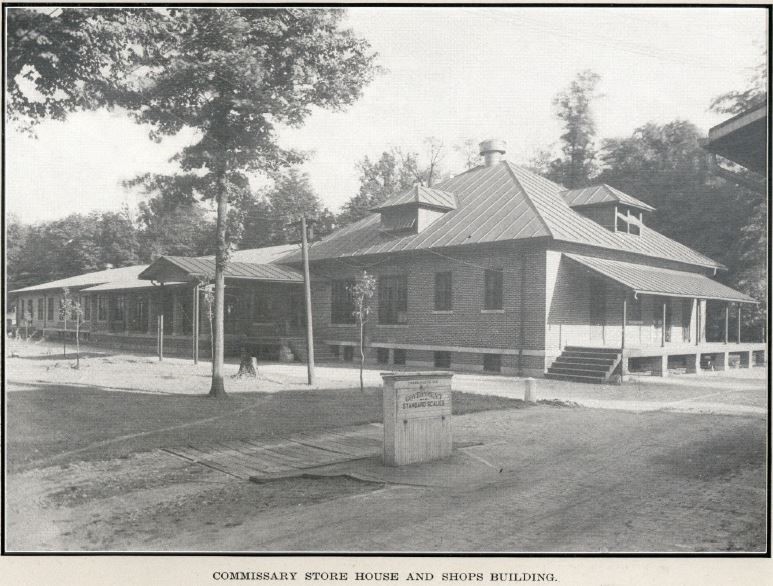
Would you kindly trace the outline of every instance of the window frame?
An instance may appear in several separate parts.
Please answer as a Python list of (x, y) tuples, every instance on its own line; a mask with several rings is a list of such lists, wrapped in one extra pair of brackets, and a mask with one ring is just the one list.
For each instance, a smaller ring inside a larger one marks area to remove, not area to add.
[(450, 369), (452, 364), (452, 356), (450, 351), (434, 351), (433, 356), (433, 363), (435, 368)]
[(378, 323), (381, 325), (408, 325), (408, 282), (406, 273), (398, 273), (392, 274), (379, 275), (377, 287), (378, 291)]
[[(485, 372), (502, 373), (502, 354), (490, 353), (484, 353), (482, 361), (483, 363), (483, 371)], [(491, 364), (486, 363), (491, 360), (495, 361), (494, 362), (495, 368), (490, 368)]]
[(502, 311), (504, 308), (504, 269), (500, 268), (490, 268), (484, 270), (484, 296), (483, 311)]
[(355, 279), (335, 279), (331, 281), (331, 304), (330, 323), (336, 325), (354, 325), (356, 321), (354, 314), (354, 304), (352, 296), (352, 288), (355, 283)]
[(395, 348), (392, 353), (393, 365), (403, 366), (406, 365), (407, 359), (407, 351), (404, 349)]
[(453, 275), (452, 271), (440, 271), (434, 273), (434, 311), (448, 312), (453, 311)]
[(608, 287), (606, 281), (598, 277), (593, 276), (590, 281), (589, 288), (589, 322), (591, 326), (606, 325), (607, 303), (607, 291)]

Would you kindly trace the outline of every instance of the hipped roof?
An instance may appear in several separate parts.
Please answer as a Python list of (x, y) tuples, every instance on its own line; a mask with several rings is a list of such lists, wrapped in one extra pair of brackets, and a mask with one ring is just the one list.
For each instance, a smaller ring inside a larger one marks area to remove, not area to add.
[[(435, 187), (440, 190), (454, 193), (458, 202), (457, 209), (449, 211), (419, 233), (395, 234), (381, 229), (379, 214), (372, 214), (335, 232), (310, 248), (310, 259), (315, 260), (479, 244), (540, 238), (548, 238), (712, 268), (724, 268), (721, 264), (645, 226), (641, 227), (640, 235), (611, 231), (573, 210), (561, 195), (564, 188), (519, 166), (503, 161), (491, 166), (480, 166), (447, 180)], [(299, 262), (298, 253), (285, 258), (283, 262)]]
[(452, 193), (438, 189), (427, 187), (420, 185), (415, 185), (407, 191), (390, 198), (380, 205), (371, 209), (371, 211), (380, 211), (386, 209), (411, 205), (421, 205), (427, 207), (444, 210), (452, 210), (457, 208), (457, 203), (456, 196)]
[(135, 280), (140, 273), (148, 267), (148, 265), (137, 265), (133, 266), (117, 268), (87, 273), (41, 284), (11, 291), (10, 293), (20, 293), (42, 291), (56, 289), (71, 288), (76, 289), (120, 281), (124, 282), (127, 281)]
[(607, 259), (564, 253), (563, 256), (604, 277), (638, 294), (642, 294), (705, 299), (750, 303), (757, 303), (753, 298), (713, 280), (702, 274), (655, 267)]
[(592, 206), (601, 205), (609, 203), (618, 203), (650, 212), (655, 211), (655, 208), (645, 203), (640, 200), (606, 184), (600, 184), (576, 189), (564, 190), (561, 194), (565, 201), (572, 207)]

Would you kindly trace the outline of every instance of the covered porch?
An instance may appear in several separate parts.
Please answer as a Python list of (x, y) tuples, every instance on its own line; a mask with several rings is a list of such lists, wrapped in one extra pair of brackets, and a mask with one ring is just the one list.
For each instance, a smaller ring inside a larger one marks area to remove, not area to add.
[(559, 347), (563, 353), (568, 347), (571, 355), (598, 349), (614, 350), (614, 363), (606, 361), (610, 366), (607, 377), (617, 374), (624, 379), (632, 372), (668, 376), (669, 371), (696, 373), (764, 364), (766, 348), (763, 331), (743, 327), (743, 316), (755, 300), (702, 274), (565, 253), (562, 260), (567, 265), (560, 275), (566, 282), (557, 284), (556, 290), (571, 289), (575, 295), (574, 303), (568, 304), (555, 301), (548, 316), (548, 330), (554, 332), (558, 324)]
[[(140, 273), (134, 292), (113, 291), (106, 302), (106, 313), (110, 314), (113, 305), (121, 309), (115, 313), (118, 319), (107, 321), (106, 333), (120, 336), (123, 343), (130, 343), (132, 338), (146, 338), (145, 345), (158, 345), (159, 335), (164, 341), (164, 351), (180, 356), (188, 355), (195, 361), (210, 357), (211, 325), (207, 288), (214, 275), (214, 258), (160, 257)], [(291, 350), (293, 356), (303, 359), (305, 352), (304, 332), (305, 316), (301, 275), (297, 271), (279, 266), (232, 262), (227, 266), (224, 317), (224, 342), (226, 355), (236, 355), (244, 344), (255, 354), (268, 359), (280, 359), (282, 347)]]

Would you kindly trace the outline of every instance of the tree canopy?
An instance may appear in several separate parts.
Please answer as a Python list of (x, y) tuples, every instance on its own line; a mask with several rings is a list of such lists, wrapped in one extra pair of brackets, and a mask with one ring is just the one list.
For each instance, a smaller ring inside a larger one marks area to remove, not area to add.
[(568, 87), (558, 93), (553, 100), (555, 114), (562, 124), (563, 131), (560, 137), (561, 156), (555, 158), (547, 151), (541, 151), (534, 163), (540, 173), (552, 180), (569, 188), (581, 187), (588, 184), (596, 169), (596, 152), (594, 143), (596, 134), (595, 120), (592, 109), (593, 100), (600, 97), (596, 90), (601, 79), (599, 75), (588, 69), (579, 73)]
[(131, 73), (144, 64), (150, 63), (165, 50), (168, 36), (165, 30), (170, 23), (161, 11), (145, 8), (126, 8), (82, 7), (51, 8), (9, 7), (7, 11), (7, 74), (6, 78), (7, 110), (10, 119), (29, 131), (41, 119), (64, 119), (70, 112), (120, 105), (124, 102), (127, 90), (134, 84)]

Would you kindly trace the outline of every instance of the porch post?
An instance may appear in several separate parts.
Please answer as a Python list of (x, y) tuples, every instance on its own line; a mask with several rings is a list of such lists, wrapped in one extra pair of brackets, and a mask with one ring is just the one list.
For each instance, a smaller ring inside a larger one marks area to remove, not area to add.
[(698, 298), (693, 298), (693, 309), (695, 333), (695, 342), (696, 346), (700, 344), (700, 303)]
[(193, 358), (194, 364), (198, 364), (199, 352), (199, 285), (197, 284), (193, 287), (192, 321), (193, 351)]
[(623, 298), (622, 315), (622, 324), (621, 345), (621, 349), (625, 348), (626, 321), (627, 309), (627, 293), (625, 293)]
[(666, 302), (665, 297), (662, 306), (662, 315), (661, 342), (661, 346), (665, 348), (666, 330)]
[(740, 344), (741, 342), (742, 308), (742, 304), (738, 302), (737, 328), (737, 343)]
[(724, 344), (728, 344), (729, 319), (729, 301), (725, 306), (725, 317), (724, 340)]

